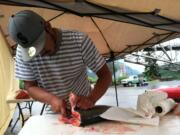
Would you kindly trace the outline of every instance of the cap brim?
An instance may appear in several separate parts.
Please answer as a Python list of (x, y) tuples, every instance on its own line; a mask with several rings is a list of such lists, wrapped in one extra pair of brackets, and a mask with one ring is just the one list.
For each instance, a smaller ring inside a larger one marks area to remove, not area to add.
[[(45, 45), (45, 41), (47, 41), (45, 39), (46, 33), (44, 30), (39, 37), (31, 46), (31, 47), (27, 48), (24, 48), (19, 45), (21, 48), (21, 52), (23, 60), (25, 61), (29, 61), (36, 56), (41, 52)], [(34, 47), (35, 48), (35, 52), (32, 57), (31, 55), (30, 57), (29, 50), (29, 49), (32, 47)]]

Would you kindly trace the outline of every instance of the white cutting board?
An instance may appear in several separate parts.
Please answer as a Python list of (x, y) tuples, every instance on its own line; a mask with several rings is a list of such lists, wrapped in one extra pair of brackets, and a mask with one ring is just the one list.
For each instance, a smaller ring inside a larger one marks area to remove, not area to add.
[(64, 124), (58, 121), (58, 115), (45, 115), (41, 116), (33, 116), (29, 118), (20, 132), (19, 135), (118, 135), (168, 135), (180, 135), (180, 117), (172, 115), (168, 115), (162, 118), (161, 122), (160, 120), (160, 125), (156, 127), (154, 126), (147, 126), (141, 125), (129, 124), (118, 122), (110, 121), (99, 123), (94, 124), (86, 127), (75, 127), (70, 125)]

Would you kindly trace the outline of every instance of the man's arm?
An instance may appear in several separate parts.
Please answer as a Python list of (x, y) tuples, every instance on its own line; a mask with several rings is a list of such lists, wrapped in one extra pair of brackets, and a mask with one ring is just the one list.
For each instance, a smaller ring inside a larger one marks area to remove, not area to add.
[(104, 65), (97, 73), (98, 79), (93, 91), (92, 91), (88, 97), (95, 103), (96, 101), (102, 97), (108, 88), (109, 86), (112, 82), (112, 77), (111, 73), (106, 64), (104, 64)]
[[(91, 93), (87, 96), (80, 96), (76, 95), (73, 97), (77, 99), (74, 99), (75, 102), (74, 103), (72, 102), (71, 103), (72, 106), (76, 106), (82, 109), (88, 109), (94, 106), (94, 105), (97, 101), (99, 99), (102, 97), (111, 83), (112, 82), (112, 78), (111, 73), (108, 68), (106, 64), (104, 64), (104, 65), (97, 73), (98, 79), (96, 84), (94, 88)], [(70, 101), (72, 101), (71, 99), (71, 98), (70, 96)]]
[(28, 92), (30, 96), (34, 99), (42, 102), (48, 104), (50, 104), (50, 102), (53, 97), (53, 95), (49, 93), (42, 89), (43, 88), (38, 87), (37, 83), (34, 81), (25, 81), (25, 88)]
[(25, 81), (25, 88), (28, 92), (30, 96), (34, 99), (47, 104), (51, 105), (54, 112), (61, 112), (61, 113), (64, 117), (66, 114), (66, 105), (63, 99), (61, 99), (54, 95), (48, 92), (42, 88), (38, 87), (36, 82), (34, 81)]

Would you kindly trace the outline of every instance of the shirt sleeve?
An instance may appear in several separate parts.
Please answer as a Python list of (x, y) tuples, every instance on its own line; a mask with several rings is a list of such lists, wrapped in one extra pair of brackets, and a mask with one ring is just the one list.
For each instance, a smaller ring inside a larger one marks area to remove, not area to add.
[(16, 52), (16, 56), (15, 71), (15, 75), (17, 79), (22, 80), (32, 81), (36, 80), (34, 74), (30, 65), (29, 62), (26, 62), (22, 60), (21, 51), (19, 47), (18, 46)]
[(82, 43), (82, 54), (83, 60), (87, 67), (91, 68), (90, 69), (96, 73), (96, 72), (100, 70), (100, 69), (106, 62), (104, 58), (102, 56), (98, 51), (95, 46), (95, 45), (91, 39), (86, 35), (85, 34), (84, 39)]

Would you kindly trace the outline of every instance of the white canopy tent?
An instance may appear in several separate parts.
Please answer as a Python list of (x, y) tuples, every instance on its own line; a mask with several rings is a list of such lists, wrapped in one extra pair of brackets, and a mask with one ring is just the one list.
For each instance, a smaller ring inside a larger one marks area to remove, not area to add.
[[(53, 26), (59, 28), (72, 29), (81, 31), (86, 33), (92, 38), (101, 54), (111, 61), (120, 58), (122, 58), (126, 55), (160, 43), (166, 41), (176, 38), (180, 36), (180, 0), (0, 0), (0, 26), (2, 30), (0, 30), (0, 35), (5, 35), (0, 37), (1, 38), (0, 45), (4, 47), (3, 45), (9, 45), (12, 55), (17, 45), (12, 40), (8, 35), (7, 28), (8, 20), (11, 15), (21, 10), (32, 10), (38, 13), (48, 21), (50, 21)], [(0, 123), (0, 133), (4, 131), (2, 127), (6, 127), (4, 123), (8, 123), (7, 120), (9, 110), (5, 101), (2, 97), (2, 108), (5, 109), (0, 115), (3, 119)], [(2, 54), (1, 65), (11, 65), (12, 63), (9, 59), (9, 55), (7, 56), (8, 49), (1, 50)], [(0, 69), (1, 73), (9, 73), (12, 67), (5, 66)], [(6, 96), (8, 90), (7, 85), (3, 85), (1, 88), (4, 93), (1, 97)], [(2, 74), (0, 79), (9, 81), (6, 74)], [(115, 84), (116, 96), (117, 101), (117, 90)], [(8, 40), (7, 44), (3, 38), (3, 37)], [(11, 79), (14, 77), (10, 77)], [(6, 59), (2, 58), (5, 57)]]

